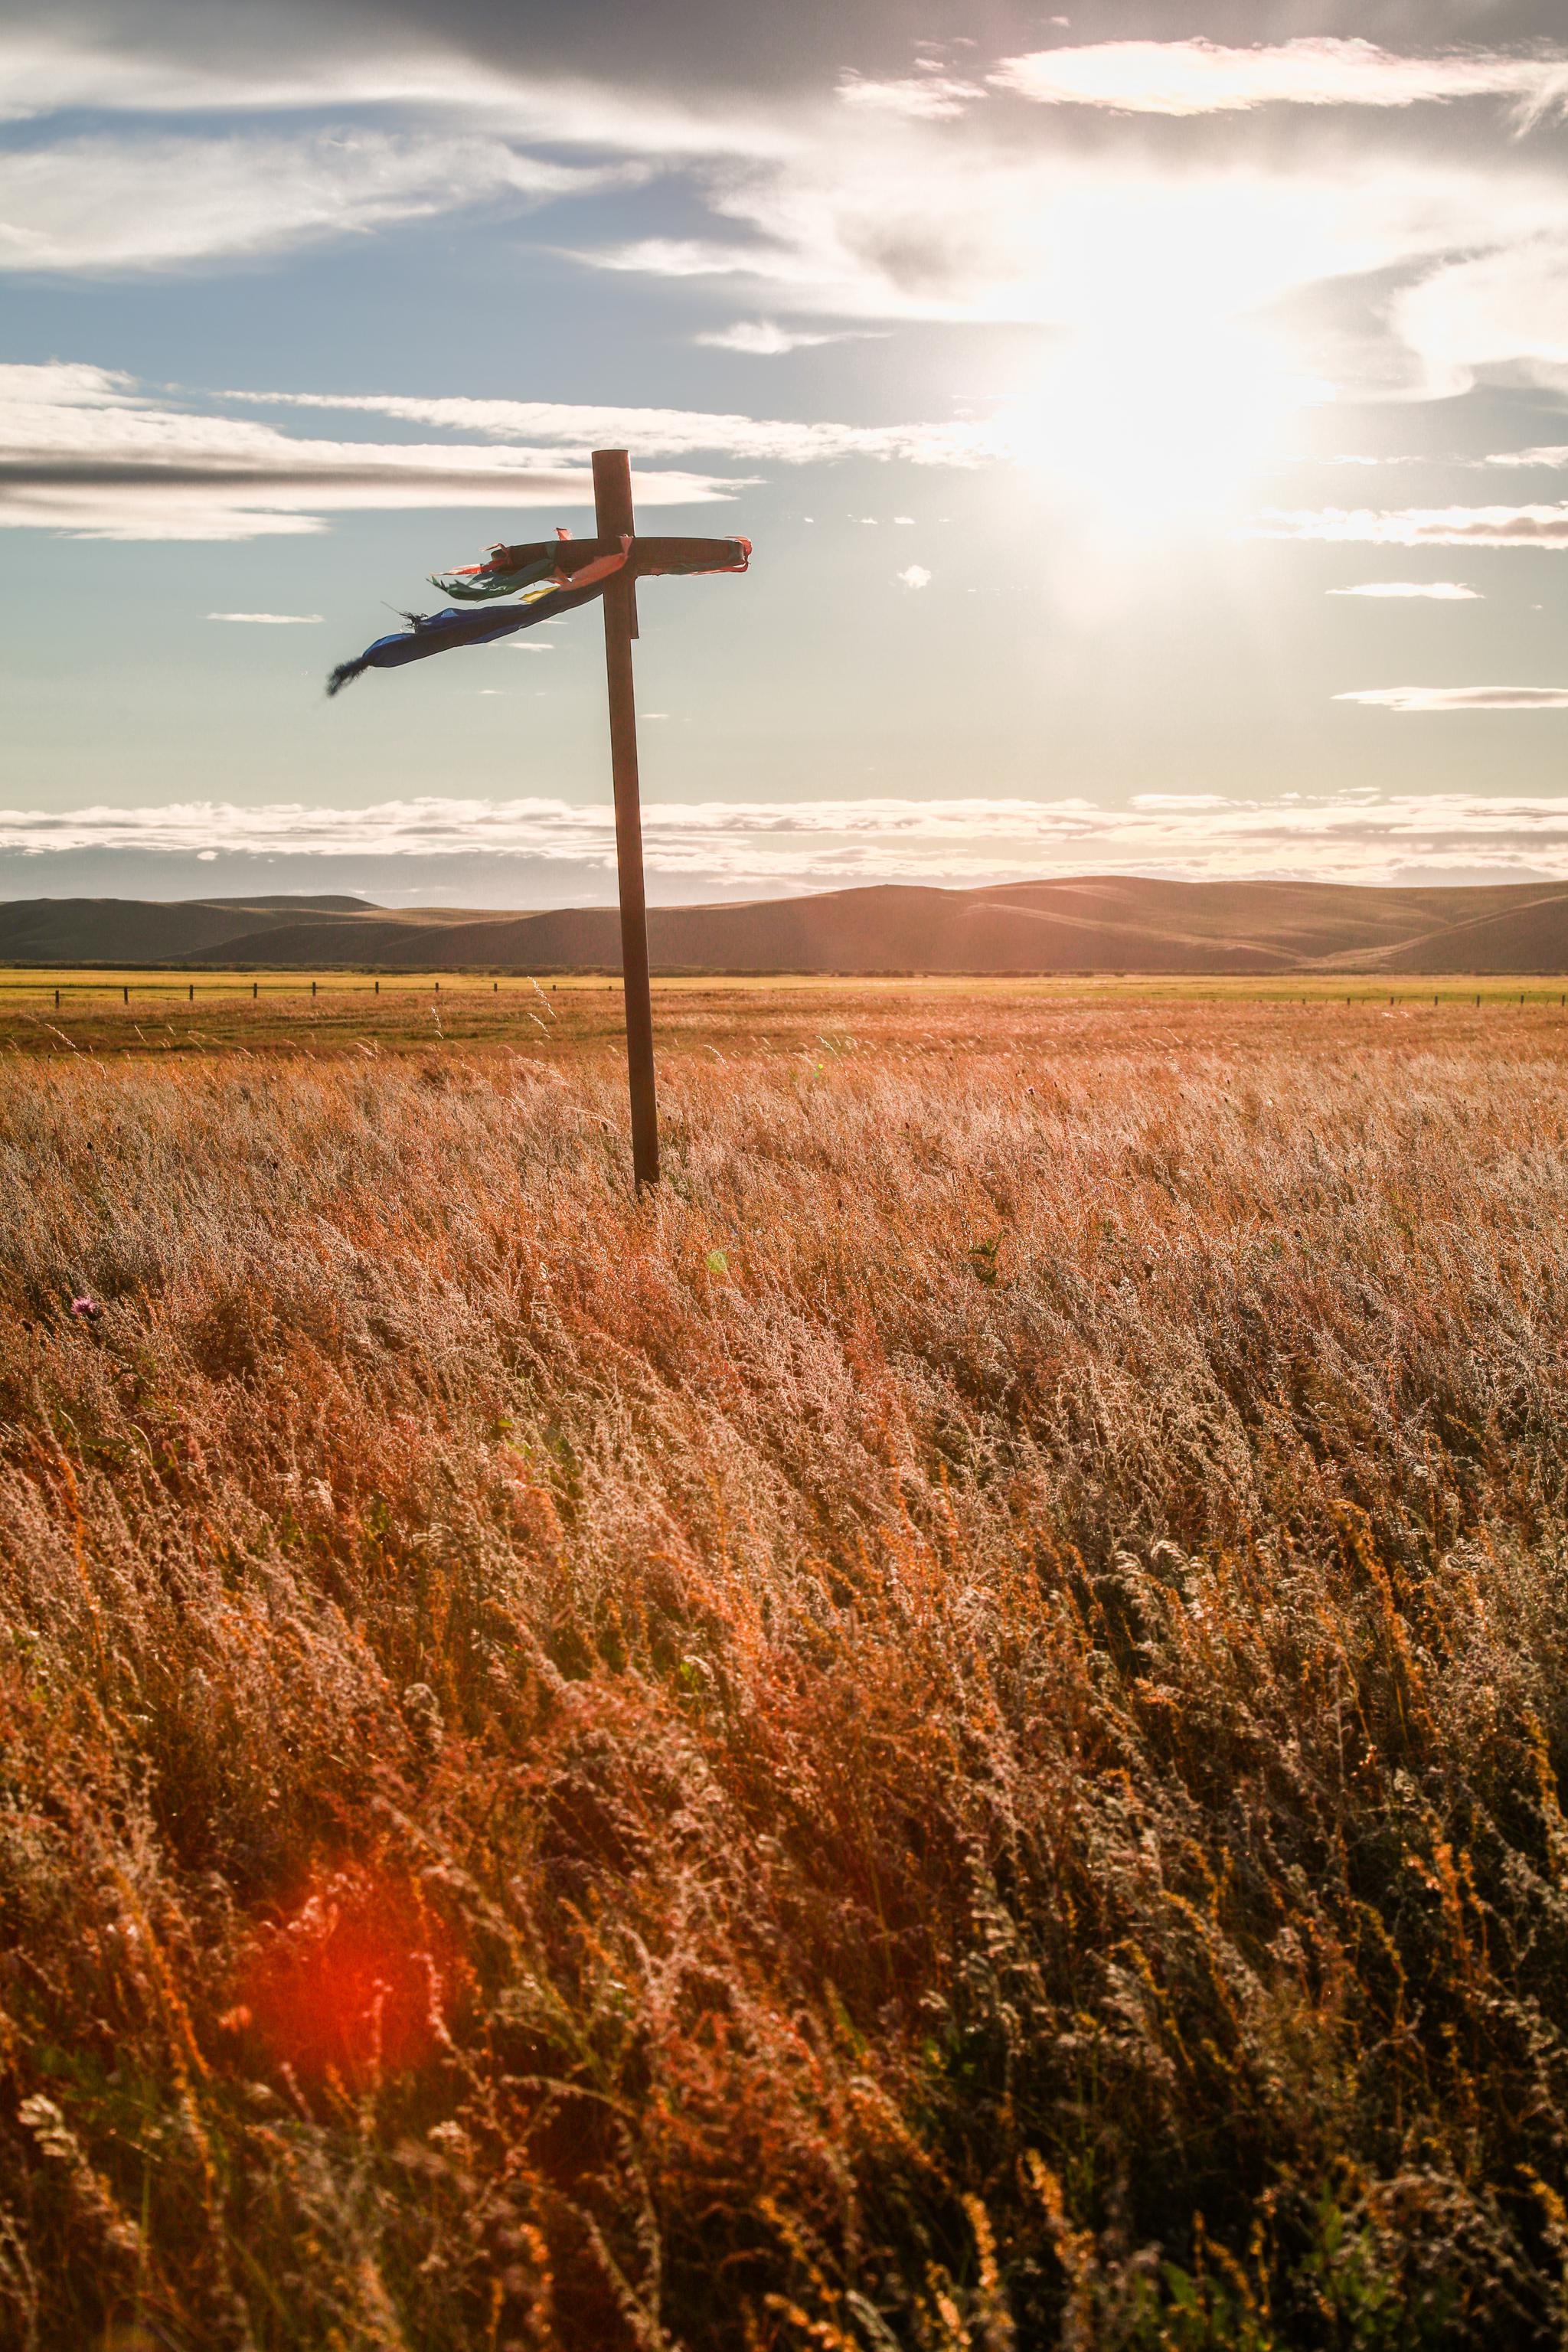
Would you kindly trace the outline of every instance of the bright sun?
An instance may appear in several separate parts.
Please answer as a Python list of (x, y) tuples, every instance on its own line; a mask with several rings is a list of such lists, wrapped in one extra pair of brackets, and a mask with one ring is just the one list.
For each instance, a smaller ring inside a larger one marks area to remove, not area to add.
[(1260, 468), (1281, 451), (1288, 426), (1301, 411), (1331, 396), (1328, 388), (1294, 371), (1285, 354), (1264, 335), (1229, 323), (1142, 320), (1081, 331), (999, 421), (1022, 464), (1054, 476), (1116, 535), (1142, 539), (1235, 515)]

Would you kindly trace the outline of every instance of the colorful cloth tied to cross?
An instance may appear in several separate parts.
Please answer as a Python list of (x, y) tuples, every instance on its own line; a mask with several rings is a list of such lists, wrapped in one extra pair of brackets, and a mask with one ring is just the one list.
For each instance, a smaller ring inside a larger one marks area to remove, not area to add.
[[(375, 640), (360, 656), (337, 666), (330, 675), (326, 692), (331, 697), (370, 667), (395, 667), (461, 646), (487, 644), (554, 618), (598, 597), (612, 579), (746, 571), (752, 544), (745, 539), (697, 540), (626, 537), (615, 545), (598, 539), (577, 541), (560, 531), (555, 541), (490, 548), (484, 562), (432, 577), (432, 583), (455, 599), (482, 609), (464, 611), (454, 606), (432, 614), (405, 614), (410, 626)], [(516, 603), (503, 604), (491, 601), (515, 595)]]

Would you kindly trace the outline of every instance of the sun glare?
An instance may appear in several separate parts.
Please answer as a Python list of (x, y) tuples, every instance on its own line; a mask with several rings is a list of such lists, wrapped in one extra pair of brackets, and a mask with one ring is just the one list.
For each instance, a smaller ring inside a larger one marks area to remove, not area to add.
[(1119, 536), (1141, 540), (1234, 518), (1264, 466), (1285, 451), (1289, 425), (1302, 411), (1331, 396), (1328, 388), (1292, 367), (1286, 354), (1265, 335), (1230, 323), (1171, 324), (1136, 319), (1079, 332), (1001, 420), (1020, 462), (1064, 485), (1090, 518)]

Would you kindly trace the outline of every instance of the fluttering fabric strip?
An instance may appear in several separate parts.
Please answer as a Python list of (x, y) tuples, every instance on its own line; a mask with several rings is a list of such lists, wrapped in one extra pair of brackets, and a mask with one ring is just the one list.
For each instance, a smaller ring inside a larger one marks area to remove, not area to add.
[(484, 562), (430, 576), (431, 583), (444, 593), (460, 602), (479, 603), (517, 593), (537, 583), (559, 584), (562, 576), (552, 553), (518, 566), (499, 561), (509, 553), (503, 547), (490, 550)]
[(615, 563), (587, 583), (559, 587), (545, 584), (514, 605), (474, 611), (449, 609), (429, 615), (408, 614), (410, 628), (378, 638), (358, 658), (337, 665), (329, 677), (326, 692), (331, 697), (370, 667), (397, 667), (458, 646), (487, 644), (549, 620), (597, 598), (619, 565)]
[(452, 607), (432, 615), (407, 615), (411, 627), (377, 639), (358, 658), (336, 666), (328, 680), (330, 697), (368, 668), (398, 667), (460, 646), (486, 644), (563, 614), (599, 595), (610, 578), (746, 572), (752, 548), (745, 538), (708, 539), (639, 537), (617, 541), (566, 539), (491, 549), (485, 564), (433, 577), (433, 583), (462, 602), (488, 604), (490, 598), (521, 590), (518, 603), (466, 612)]
[[(511, 593), (540, 582), (582, 582), (594, 567), (608, 559), (615, 551), (596, 539), (578, 541), (559, 537), (554, 541), (490, 547), (483, 562), (431, 576), (433, 584), (458, 602), (481, 602)], [(695, 540), (638, 536), (623, 551), (630, 577), (746, 571), (752, 544), (744, 539)]]

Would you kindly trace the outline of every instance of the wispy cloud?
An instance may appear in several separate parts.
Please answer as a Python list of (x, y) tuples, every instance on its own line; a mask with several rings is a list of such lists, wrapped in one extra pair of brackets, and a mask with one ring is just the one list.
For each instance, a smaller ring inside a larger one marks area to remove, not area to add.
[(1381, 581), (1330, 589), (1326, 593), (1331, 596), (1399, 600), (1415, 599), (1452, 603), (1480, 600), (1480, 593), (1465, 583), (1445, 581), (1417, 583), (1404, 581)]
[(358, 58), (328, 49), (313, 57), (299, 40), (276, 44), (267, 58), (242, 49), (203, 53), (195, 44), (181, 44), (184, 54), (161, 53), (154, 38), (134, 44), (104, 40), (84, 26), (34, 15), (29, 21), (0, 28), (0, 86), (4, 117), (16, 121), (76, 110), (169, 114), (425, 102), (450, 107), (495, 108), (511, 86), (506, 77), (448, 50), (444, 60), (431, 45), (391, 42), (364, 45)]
[(1368, 544), (1410, 548), (1426, 545), (1561, 550), (1568, 547), (1568, 504), (1521, 506), (1453, 507), (1392, 510), (1328, 509), (1310, 510), (1268, 509), (1245, 530), (1245, 536), (1274, 540)]
[[(912, 121), (861, 110), (852, 141), (817, 128), (785, 157), (710, 173), (700, 194), (724, 234), (646, 238), (576, 250), (594, 268), (748, 287), (749, 299), (770, 312), (860, 321), (1026, 322), (1062, 329), (1096, 351), (1110, 337), (1151, 384), (1169, 362), (1305, 289), (1391, 272), (1417, 286), (1458, 266), (1458, 256), (1493, 257), (1561, 238), (1565, 200), (1562, 167), (1544, 147), (1504, 171), (1478, 165), (1463, 151), (1297, 154), (1287, 163), (1191, 157), (1178, 173), (1149, 156), (1003, 137), (982, 109), (961, 123)], [(1505, 332), (1491, 299), (1474, 314), (1458, 299), (1441, 327), (1405, 299), (1321, 347), (1340, 382), (1377, 394), (1444, 392), (1503, 344), (1517, 355), (1545, 351), (1568, 287), (1568, 258), (1551, 268), (1543, 257), (1534, 300), (1509, 296)]]
[[(592, 504), (592, 481), (584, 460), (595, 446), (631, 446), (644, 461), (693, 457), (803, 466), (854, 457), (930, 466), (969, 467), (1006, 454), (1005, 436), (993, 425), (932, 422), (873, 427), (752, 417), (740, 414), (570, 404), (232, 391), (210, 397), (225, 404), (326, 412), (423, 425), (466, 439), (414, 442), (306, 438), (263, 421), (179, 406), (113, 371), (75, 363), (0, 366), (0, 525), (123, 540), (235, 540), (315, 531), (331, 511), (401, 508), (572, 509)], [(750, 478), (639, 464), (636, 490), (644, 506), (715, 502), (729, 498)]]
[[(1568, 311), (1568, 240), (1560, 219), (1501, 240), (1482, 235), (1483, 249), (1448, 259), (1402, 289), (1392, 306), (1389, 320), (1399, 341), (1419, 361), (1428, 395), (1453, 396), (1469, 390), (1487, 370), (1568, 391), (1568, 336), (1563, 325)], [(1545, 456), (1523, 452), (1522, 462), (1546, 462)]]
[(1004, 60), (988, 78), (993, 85), (1041, 103), (1083, 105), (1119, 111), (1183, 116), (1248, 110), (1266, 105), (1396, 108), (1478, 97), (1512, 100), (1532, 118), (1568, 103), (1568, 55), (1464, 49), (1423, 56), (1400, 55), (1361, 38), (1302, 37), (1280, 45), (1233, 47), (1199, 38), (1166, 42), (1133, 40), (1047, 49)]
[(1568, 709), (1568, 688), (1510, 687), (1439, 688), (1403, 686), (1342, 693), (1334, 698), (1336, 701), (1379, 708), (1400, 713), (1449, 713), (1482, 711), (1531, 711)]
[[(1494, 47), (1404, 58), (1365, 41), (1319, 39), (1247, 48), (1191, 40), (1067, 46), (1006, 60), (986, 85), (957, 42), (921, 53), (910, 74), (801, 81), (738, 97), (695, 75), (689, 98), (591, 71), (537, 73), (389, 25), (372, 45), (328, 9), (318, 39), (303, 20), (282, 61), (220, 33), (160, 57), (155, 40), (96, 39), (76, 27), (0, 31), (2, 104), (42, 125), (0, 154), (0, 269), (93, 273), (183, 269), (481, 207), (531, 208), (659, 172), (677, 176), (689, 232), (628, 237), (574, 217), (570, 252), (586, 267), (662, 278), (724, 279), (762, 319), (712, 331), (706, 341), (763, 357), (802, 347), (842, 319), (846, 332), (902, 320), (1019, 321), (1101, 334), (1108, 320), (1141, 322), (1151, 373), (1178, 322), (1235, 320), (1311, 286), (1394, 270), (1410, 281), (1373, 335), (1344, 339), (1345, 368), (1385, 388), (1449, 390), (1493, 362), (1550, 368), (1567, 276), (1562, 163), (1545, 146), (1504, 172), (1447, 151), (1190, 161), (1179, 173), (1100, 143), (1021, 138), (1009, 96), (1141, 112), (1226, 111), (1281, 100), (1314, 105), (1391, 105), (1487, 94), (1543, 111), (1568, 97), (1568, 57)], [(170, 117), (202, 112), (220, 124), (199, 136), (169, 131)], [(119, 115), (115, 129), (80, 134), (82, 110)], [(313, 116), (311, 128), (279, 130), (284, 110)]]
[(1002, 453), (1005, 444), (997, 426), (964, 422), (923, 422), (886, 426), (858, 426), (826, 421), (804, 423), (722, 413), (616, 405), (388, 394), (342, 395), (310, 394), (227, 392), (222, 396), (238, 403), (362, 414), (548, 446), (558, 453), (584, 456), (596, 446), (626, 444), (649, 458), (708, 453), (746, 462), (805, 464), (857, 457), (934, 465), (968, 465)]
[(692, 340), (700, 346), (761, 357), (782, 356), (799, 349), (820, 347), (866, 338), (865, 331), (816, 331), (784, 328), (775, 321), (764, 320), (739, 321), (729, 327), (698, 333)]
[[(174, 410), (113, 372), (75, 364), (0, 369), (0, 525), (121, 540), (234, 540), (318, 530), (323, 513), (357, 509), (437, 508), (531, 509), (591, 506), (592, 478), (582, 465), (563, 461), (560, 450), (457, 443), (406, 444), (294, 438), (266, 423)], [(636, 489), (644, 506), (710, 502), (731, 496), (734, 485), (702, 473), (638, 470)]]
[(324, 237), (338, 237), (501, 198), (534, 204), (601, 186), (624, 174), (569, 166), (519, 153), (500, 139), (383, 132), (360, 129), (286, 138), (254, 134), (223, 137), (97, 136), (0, 152), (0, 270), (137, 272), (279, 251)]
[(850, 70), (842, 75), (837, 89), (839, 100), (852, 107), (921, 121), (949, 120), (963, 113), (986, 93), (981, 85), (934, 70), (911, 77), (889, 79), (868, 79)]
[(933, 575), (928, 568), (915, 562), (895, 575), (897, 580), (907, 588), (912, 590), (922, 590), (930, 585)]
[(792, 142), (777, 107), (726, 89), (700, 103), (672, 99), (656, 88), (608, 83), (600, 73), (536, 71), (466, 52), (452, 40), (381, 26), (371, 42), (350, 15), (322, 9), (317, 28), (296, 16), (284, 37), (265, 44), (221, 37), (202, 45), (184, 37), (170, 16), (171, 39), (160, 45), (149, 22), (140, 41), (98, 36), (79, 22), (46, 26), (35, 10), (20, 25), (0, 27), (0, 120), (32, 120), (77, 111), (159, 117), (184, 114), (256, 116), (290, 112), (342, 115), (375, 109), (423, 112), (552, 147), (585, 148), (655, 159), (773, 155)]
[(263, 625), (294, 625), (321, 624), (325, 616), (320, 614), (285, 614), (268, 613), (226, 612), (211, 612), (206, 616), (209, 621)]
[(587, 266), (607, 271), (676, 279), (717, 277), (745, 277), (808, 285), (806, 271), (799, 264), (790, 266), (785, 255), (766, 255), (757, 247), (709, 239), (655, 237), (589, 249), (574, 248), (571, 257)]
[[(1394, 796), (1358, 793), (1268, 802), (1211, 794), (1146, 794), (1111, 810), (1080, 798), (1042, 800), (877, 798), (773, 803), (649, 803), (644, 814), (649, 871), (691, 888), (816, 888), (887, 879), (960, 884), (1084, 872), (1145, 872), (1188, 876), (1290, 875), (1364, 881), (1396, 878), (1403, 868), (1568, 873), (1568, 798), (1456, 793)], [(468, 857), (526, 859), (558, 878), (551, 891), (601, 893), (616, 857), (613, 808), (541, 798), (503, 801), (429, 797), (352, 808), (191, 803), (62, 812), (0, 811), (0, 853), (44, 861), (53, 855), (110, 852), (301, 859), (357, 857), (429, 862), (438, 880), (442, 861)]]

